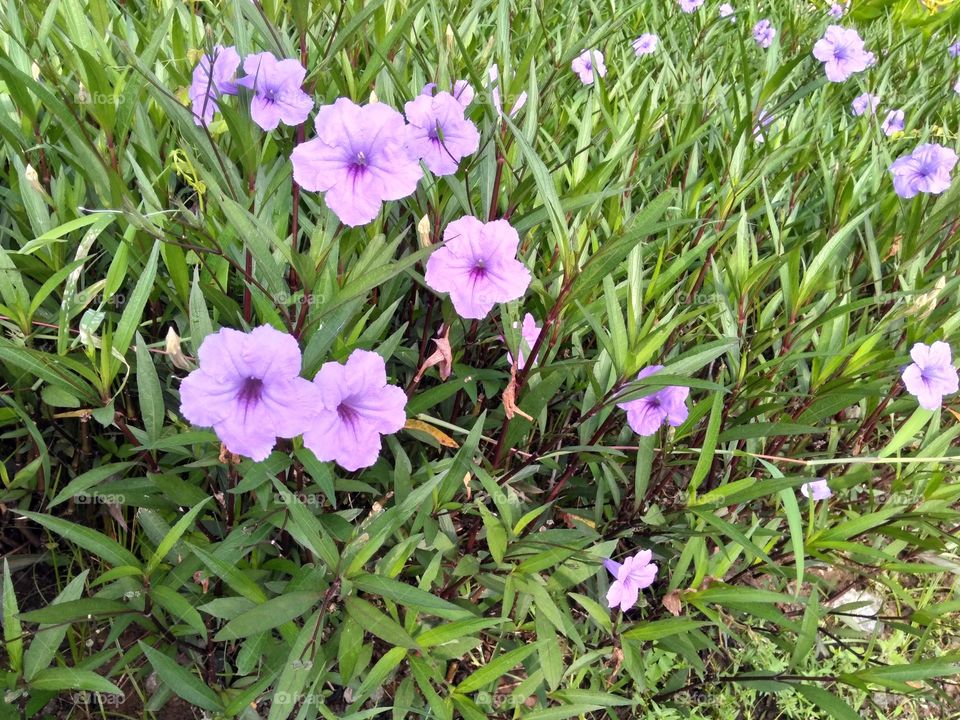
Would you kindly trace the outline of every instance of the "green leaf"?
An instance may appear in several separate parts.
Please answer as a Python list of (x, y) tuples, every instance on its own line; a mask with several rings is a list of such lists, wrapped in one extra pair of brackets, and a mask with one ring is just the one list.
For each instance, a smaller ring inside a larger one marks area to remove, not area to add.
[(795, 492), (791, 489), (783, 489), (779, 494), (788, 523), (796, 571), (796, 594), (800, 592), (803, 583), (805, 552), (803, 522), (801, 512), (797, 501)]
[(190, 543), (185, 543), (191, 552), (195, 554), (214, 576), (221, 578), (229, 587), (242, 596), (258, 604), (266, 602), (267, 597), (263, 590), (238, 567), (225, 561), (213, 554), (209, 553)]
[[(24, 677), (28, 682), (35, 677), (39, 671), (49, 666), (53, 660), (63, 641), (69, 628), (69, 624), (62, 623), (40, 625), (33, 637), (24, 657)], [(51, 607), (79, 599), (84, 587), (89, 571), (84, 570), (70, 581), (50, 604)]]
[(323, 595), (318, 592), (290, 592), (278, 596), (239, 615), (227, 623), (213, 638), (215, 642), (230, 641), (270, 630), (303, 615), (318, 603)]
[(23, 668), (23, 647), (22, 628), (20, 622), (18, 605), (13, 586), (8, 561), (4, 557), (3, 578), (3, 593), (2, 614), (5, 646), (10, 668), (14, 673), (19, 674)]
[(211, 498), (207, 498), (195, 506), (182, 517), (177, 522), (164, 537), (149, 560), (145, 569), (145, 574), (149, 576), (160, 564), (184, 534), (193, 524), (199, 513)]
[(532, 654), (537, 651), (540, 643), (536, 642), (523, 645), (507, 652), (486, 663), (468, 676), (455, 688), (455, 692), (462, 694), (467, 694), (488, 686), (495, 681), (502, 677)]
[(682, 634), (700, 628), (707, 623), (679, 617), (641, 623), (624, 632), (623, 636), (630, 639), (643, 641), (656, 640), (673, 635)]
[(113, 335), (113, 348), (123, 357), (131, 345), (137, 328), (140, 323), (144, 309), (155, 283), (160, 248), (159, 241), (155, 241), (149, 258), (126, 305)]
[(125, 471), (137, 464), (132, 461), (123, 461), (125, 462), (110, 463), (96, 467), (76, 477), (53, 498), (48, 507), (51, 508), (75, 496), (85, 494), (85, 491), (114, 476), (122, 477)]
[(94, 554), (113, 567), (124, 566), (140, 567), (140, 563), (136, 557), (117, 542), (90, 528), (74, 524), (57, 517), (26, 511), (19, 511), (22, 515), (45, 527), (54, 534)]
[(391, 645), (411, 649), (420, 649), (415, 640), (395, 621), (383, 613), (370, 603), (357, 597), (348, 597), (345, 601), (346, 610), (363, 628)]
[(141, 336), (137, 332), (136, 337), (136, 354), (137, 362), (136, 371), (138, 398), (140, 409), (148, 439), (152, 442), (159, 438), (164, 419), (164, 402), (162, 390), (155, 365), (149, 352)]
[(794, 685), (795, 690), (818, 708), (826, 712), (835, 720), (861, 720), (861, 716), (842, 700), (828, 691), (818, 686), (803, 683)]
[(138, 644), (157, 674), (166, 686), (174, 693), (191, 704), (209, 711), (216, 712), (223, 710), (222, 703), (214, 691), (203, 683), (196, 675), (170, 657), (138, 639)]
[(90, 671), (66, 667), (45, 668), (37, 673), (29, 683), (29, 687), (35, 691), (50, 691), (81, 690), (117, 695), (122, 697), (123, 693), (119, 687), (102, 676)]
[(456, 620), (464, 619), (473, 617), (473, 613), (468, 610), (459, 607), (430, 593), (390, 578), (365, 573), (359, 576), (350, 578), (351, 582), (366, 593), (376, 595), (393, 601), (404, 607), (411, 607), (426, 613), (447, 619)]

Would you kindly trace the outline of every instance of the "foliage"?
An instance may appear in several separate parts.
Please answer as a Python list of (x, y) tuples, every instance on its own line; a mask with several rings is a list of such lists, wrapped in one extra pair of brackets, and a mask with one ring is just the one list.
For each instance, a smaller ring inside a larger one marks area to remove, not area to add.
[[(957, 148), (957, 64), (946, 54), (947, 31), (925, 35), (885, 8), (860, 30), (879, 63), (843, 85), (828, 84), (809, 52), (829, 18), (805, 3), (739, 3), (736, 24), (719, 19), (713, 3), (688, 16), (670, 2), (348, 1), (8, 0), (1, 9), (0, 356), (2, 438), (4, 698), (10, 718), (109, 711), (111, 698), (130, 716), (189, 706), (219, 718), (368, 717), (744, 717), (828, 718), (945, 716), (957, 707), (958, 511), (956, 396), (939, 413), (920, 409), (898, 381), (912, 343), (960, 338), (958, 214), (959, 182), (940, 197), (896, 198), (886, 169), (894, 158), (929, 140)], [(215, 42), (307, 60), (307, 86), (319, 104), (372, 95), (398, 109), (427, 83), (468, 78), (479, 93), (469, 113), (482, 132), (480, 150), (448, 178), (425, 177), (414, 197), (390, 204), (368, 227), (344, 229), (318, 196), (292, 187), (289, 158), (298, 130), (259, 131), (241, 103), (226, 103), (210, 128), (197, 127), (184, 104), (195, 62)], [(393, 382), (409, 390), (407, 429), (387, 438), (378, 464), (355, 474), (318, 461), (298, 440), (282, 443), (267, 461), (231, 463), (210, 431), (190, 427), (179, 413), (178, 389), (203, 338), (219, 327), (249, 328), (266, 322), (298, 336), (306, 376), (362, 347), (382, 354)], [(520, 257), (535, 277), (527, 295), (470, 324), (423, 284), (424, 263), (448, 222), (465, 215), (508, 218), (521, 234)], [(633, 435), (616, 403), (654, 386), (631, 382), (642, 366), (665, 364), (662, 382), (691, 387), (689, 420), (648, 439)], [(622, 615), (604, 607), (610, 580), (600, 561), (651, 548), (661, 571), (636, 608)], [(503, 402), (524, 312), (545, 327), (536, 362), (516, 377), (517, 416), (507, 419)], [(867, 89), (908, 112), (906, 134), (884, 138), (877, 117), (852, 117), (849, 102)], [(568, 67), (589, 46), (603, 49), (610, 73), (594, 87), (583, 87)], [(487, 67), (498, 64), (506, 108), (525, 90), (530, 98), (516, 118), (499, 121), (486, 87)], [(454, 373), (442, 381), (435, 366), (416, 379), (442, 324), (449, 326)], [(813, 506), (796, 491), (816, 476), (829, 478), (834, 498)], [(763, 16), (779, 30), (770, 50), (756, 48), (748, 31)], [(629, 40), (648, 30), (662, 37), (656, 54), (636, 59)], [(881, 625), (848, 624), (872, 598), (879, 598)], [(763, 110), (774, 115), (759, 144), (753, 130)], [(835, 602), (850, 588), (868, 594), (852, 604)]]

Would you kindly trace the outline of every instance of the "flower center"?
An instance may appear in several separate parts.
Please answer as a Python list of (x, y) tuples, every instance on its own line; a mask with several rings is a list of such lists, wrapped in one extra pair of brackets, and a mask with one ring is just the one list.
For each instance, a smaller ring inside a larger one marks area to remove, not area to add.
[(367, 166), (367, 159), (365, 153), (362, 151), (358, 151), (356, 155), (355, 165), (362, 168)]
[(482, 260), (476, 260), (474, 265), (470, 272), (470, 279), (475, 282), (480, 279), (484, 278), (486, 274), (486, 270), (485, 261), (481, 259)]
[(337, 413), (339, 418), (342, 422), (352, 426), (355, 424), (360, 414), (353, 408), (345, 402), (341, 402), (337, 407)]
[(238, 394), (238, 399), (246, 412), (249, 408), (258, 404), (262, 396), (263, 388), (263, 382), (261, 378), (249, 377), (243, 383)]

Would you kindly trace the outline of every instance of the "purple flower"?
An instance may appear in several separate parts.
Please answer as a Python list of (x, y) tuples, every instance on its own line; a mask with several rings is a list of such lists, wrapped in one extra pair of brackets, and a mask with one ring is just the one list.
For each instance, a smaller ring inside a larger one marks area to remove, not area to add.
[(301, 355), (296, 339), (265, 324), (248, 333), (226, 328), (206, 337), (198, 349), (199, 367), (183, 379), (181, 386), (181, 413), (193, 425), (212, 428), (229, 451), (260, 461), (268, 457), (278, 437), (291, 438), (301, 434), (310, 424), (318, 398), (314, 385), (299, 376), (301, 369)]
[(773, 115), (765, 110), (761, 110), (754, 126), (754, 139), (756, 143), (761, 144), (765, 143), (765, 135), (763, 131), (765, 127), (769, 126), (775, 119)]
[(213, 56), (204, 55), (194, 69), (189, 94), (194, 116), (194, 120), (197, 125), (204, 125), (211, 122), (215, 112), (219, 109), (217, 98), (221, 95), (233, 95), (237, 94), (236, 71), (240, 64), (240, 58), (234, 46), (226, 47), (217, 45), (214, 49)]
[(644, 550), (631, 557), (626, 557), (622, 564), (609, 559), (603, 561), (604, 567), (616, 578), (610, 586), (606, 596), (608, 607), (612, 609), (619, 606), (623, 612), (633, 607), (637, 602), (640, 590), (648, 587), (653, 583), (658, 571), (658, 565), (651, 562), (652, 554), (651, 550)]
[[(531, 313), (526, 313), (523, 319), (521, 330), (521, 337), (520, 346), (518, 350), (518, 368), (522, 369), (525, 367), (527, 355), (531, 352), (539, 337), (541, 331), (541, 327), (537, 325), (534, 317)], [(507, 353), (508, 362), (513, 363), (512, 353)], [(516, 328), (519, 324), (515, 322), (512, 327)]]
[[(683, 423), (688, 418), (688, 410), (686, 406), (686, 400), (689, 394), (689, 388), (682, 386), (666, 386), (652, 394), (632, 400), (617, 404), (618, 407), (626, 411), (628, 424), (638, 435), (647, 436), (654, 434), (665, 421), (670, 425), (676, 427)], [(653, 365), (641, 370), (637, 377), (639, 381), (663, 369), (663, 365)]]
[(960, 79), (958, 79), (958, 80), (954, 86), (954, 88), (953, 88), (956, 93), (960, 94)]
[(776, 30), (772, 26), (770, 20), (766, 19), (761, 19), (754, 27), (752, 32), (755, 40), (760, 47), (765, 48), (769, 48), (776, 34)]
[(948, 47), (948, 53), (952, 58), (956, 58), (960, 57), (960, 39)]
[(958, 392), (958, 373), (952, 364), (951, 350), (948, 343), (937, 341), (928, 346), (922, 343), (915, 344), (909, 353), (914, 362), (903, 370), (902, 378), (907, 390), (918, 399), (920, 407), (932, 411), (940, 408), (943, 396)]
[(958, 160), (957, 153), (938, 144), (924, 144), (919, 146), (909, 155), (902, 156), (892, 163), (889, 169), (893, 176), (894, 189), (901, 198), (911, 198), (920, 192), (939, 194), (948, 189), (951, 183), (950, 173)]
[(728, 3), (724, 3), (719, 6), (718, 11), (720, 18), (729, 18), (731, 22), (735, 22), (734, 12), (735, 13), (734, 7)]
[(867, 112), (874, 114), (881, 100), (880, 96), (867, 93), (863, 93), (854, 99), (851, 104), (853, 115), (860, 116)]
[[(453, 83), (450, 93), (461, 104), (464, 109), (468, 107), (472, 102), (475, 96), (475, 92), (473, 88), (467, 80), (458, 80)], [(421, 92), (422, 95), (433, 96), (437, 94), (437, 83), (427, 83)]]
[(406, 394), (399, 386), (388, 385), (384, 359), (375, 352), (358, 349), (352, 352), (345, 364), (326, 362), (312, 382), (319, 392), (319, 408), (315, 419), (303, 435), (304, 445), (322, 461), (334, 461), (349, 472), (375, 464), (379, 455), (382, 435), (398, 432), (406, 422)]
[(510, 301), (522, 297), (531, 281), (530, 272), (516, 257), (520, 239), (515, 229), (504, 219), (483, 223), (472, 216), (465, 216), (447, 225), (444, 232), (444, 244), (429, 257), (426, 268), (425, 282), (433, 291), (449, 293), (456, 312), (463, 318), (483, 319), (496, 303)]
[(244, 60), (244, 71), (248, 74), (236, 83), (253, 90), (255, 94), (251, 104), (251, 116), (255, 123), (268, 132), (273, 130), (282, 122), (287, 125), (294, 126), (301, 124), (306, 120), (314, 104), (312, 98), (300, 89), (306, 76), (306, 70), (297, 60), (291, 59), (278, 60), (270, 51), (248, 55)]
[(904, 110), (890, 110), (881, 125), (882, 132), (888, 137), (904, 130)]
[(688, 13), (693, 13), (704, 4), (705, 0), (679, 0), (679, 4), (682, 11)]
[(635, 39), (632, 43), (633, 50), (638, 57), (644, 55), (654, 53), (657, 47), (659, 39), (657, 35), (649, 33), (645, 33)]
[(384, 201), (401, 199), (413, 193), (423, 173), (419, 162), (407, 151), (405, 121), (399, 112), (379, 102), (360, 107), (347, 98), (338, 98), (334, 104), (320, 107), (315, 122), (318, 136), (293, 148), (292, 159), (294, 180), (306, 190), (324, 192), (326, 204), (346, 226), (364, 225), (376, 218)]
[[(498, 66), (495, 64), (488, 69), (488, 88), (490, 88), (491, 100), (497, 112), (499, 118), (503, 118), (503, 108), (501, 102), (499, 76)], [(511, 109), (509, 114), (511, 118), (515, 117), (525, 104), (527, 100), (527, 94), (524, 90), (517, 98), (514, 105)]]
[(836, 19), (842, 18), (846, 11), (845, 5), (836, 2), (832, 3), (828, 13), (830, 16)]
[(850, 77), (853, 73), (863, 71), (875, 62), (875, 56), (865, 50), (864, 42), (854, 29), (849, 29), (836, 25), (830, 25), (826, 30), (822, 38), (814, 45), (813, 52), (814, 57), (824, 63), (826, 76), (829, 81), (836, 82), (841, 82)]
[(586, 85), (593, 84), (595, 76), (604, 77), (607, 71), (604, 62), (604, 56), (600, 50), (584, 50), (576, 59), (575, 57), (571, 64), (571, 68), (579, 77), (582, 83)]
[(803, 484), (800, 489), (801, 494), (807, 498), (812, 498), (813, 501), (819, 501), (829, 498), (832, 494), (826, 479), (819, 478)]
[(409, 124), (407, 128), (407, 146), (410, 153), (418, 159), (422, 159), (429, 170), (436, 175), (449, 175), (455, 173), (462, 158), (475, 152), (479, 148), (480, 135), (475, 125), (464, 117), (464, 107), (451, 93), (441, 92), (431, 97), (423, 94), (405, 104), (405, 113)]

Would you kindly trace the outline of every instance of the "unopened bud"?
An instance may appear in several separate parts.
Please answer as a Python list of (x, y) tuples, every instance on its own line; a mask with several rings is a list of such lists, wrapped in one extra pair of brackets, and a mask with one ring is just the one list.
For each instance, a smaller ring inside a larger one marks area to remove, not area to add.
[(417, 226), (417, 232), (420, 245), (423, 248), (429, 247), (432, 243), (431, 232), (431, 225), (429, 215), (424, 215), (418, 223)]

